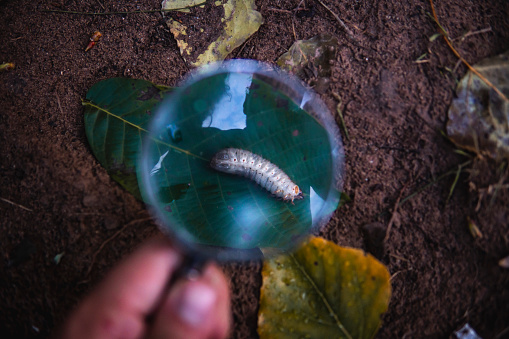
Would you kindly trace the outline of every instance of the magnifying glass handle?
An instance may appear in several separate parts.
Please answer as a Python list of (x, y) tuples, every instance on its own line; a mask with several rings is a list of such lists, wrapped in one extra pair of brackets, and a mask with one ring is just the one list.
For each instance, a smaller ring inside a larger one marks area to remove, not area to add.
[(162, 296), (156, 305), (151, 313), (147, 316), (146, 321), (149, 323), (154, 320), (156, 315), (159, 311), (163, 305), (168, 295), (171, 288), (180, 280), (194, 280), (199, 278), (210, 259), (205, 258), (204, 256), (187, 254), (188, 255), (184, 255), (183, 260), (181, 264), (173, 274), (166, 284), (162, 293)]
[(209, 259), (207, 259), (202, 256), (196, 254), (192, 255), (188, 254), (189, 255), (185, 255), (182, 262), (172, 276), (167, 285), (168, 290), (177, 280), (185, 279), (188, 280), (195, 280), (201, 275), (204, 268), (209, 261)]

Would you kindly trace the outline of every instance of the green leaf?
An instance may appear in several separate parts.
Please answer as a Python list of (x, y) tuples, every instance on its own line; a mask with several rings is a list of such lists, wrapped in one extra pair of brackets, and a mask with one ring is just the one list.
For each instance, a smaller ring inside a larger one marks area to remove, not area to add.
[(441, 33), (435, 33), (437, 34), (433, 34), (429, 39), (430, 42), (432, 42), (442, 35)]
[(507, 98), (509, 94), (509, 51), (495, 57), (486, 59), (473, 67), (507, 97), (503, 97), (471, 71), (466, 74), (460, 82), (456, 90), (457, 98), (453, 100), (448, 113), (449, 120), (447, 124), (447, 132), (452, 141), (461, 147), (480, 154), (489, 156), (495, 159), (509, 159), (509, 102)]
[(148, 81), (123, 78), (112, 78), (97, 83), (90, 88), (83, 103), (84, 107), (85, 130), (90, 145), (95, 156), (111, 177), (136, 197), (141, 200), (136, 173), (136, 165), (141, 145), (141, 141), (144, 136), (155, 105), (159, 103), (171, 89), (167, 87), (155, 85)]
[(369, 254), (357, 249), (340, 247), (323, 239), (314, 237), (293, 254), (279, 257), (265, 262), (262, 273), (263, 281), (261, 292), (258, 325), (258, 332), (261, 338), (373, 338), (380, 325), (380, 317), (387, 309), (391, 293), (390, 278), (387, 268)]
[[(211, 4), (209, 8), (201, 9), (194, 8), (193, 11), (202, 11), (198, 16), (190, 16), (179, 18), (178, 22), (172, 18), (168, 19), (167, 24), (176, 40), (183, 58), (195, 67), (214, 62), (224, 60), (233, 50), (241, 45), (254, 33), (258, 30), (263, 21), (261, 14), (256, 11), (256, 6), (253, 0), (229, 0), (223, 4), (221, 1)], [(209, 11), (217, 9), (222, 10), (221, 22), (217, 22), (217, 26), (207, 26), (195, 18), (206, 15)], [(200, 42), (204, 39), (194, 39), (202, 35), (206, 37), (205, 41), (208, 41), (212, 38), (216, 39), (207, 46), (202, 46)], [(192, 25), (193, 30), (189, 31), (188, 27)]]

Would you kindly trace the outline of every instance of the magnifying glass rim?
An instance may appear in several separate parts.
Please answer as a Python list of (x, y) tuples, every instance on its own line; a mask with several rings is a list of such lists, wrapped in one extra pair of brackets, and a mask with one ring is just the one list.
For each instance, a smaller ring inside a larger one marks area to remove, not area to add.
[[(157, 217), (157, 221), (163, 224), (158, 227), (164, 234), (175, 240), (174, 243), (184, 252), (192, 255), (201, 256), (221, 262), (228, 261), (240, 261), (255, 260), (265, 258), (268, 252), (276, 254), (282, 252), (276, 249), (271, 249), (263, 253), (259, 248), (247, 249), (241, 249), (206, 245), (195, 243), (192, 235), (183, 228), (177, 232), (167, 224), (171, 222), (158, 205), (155, 189), (151, 183), (150, 176), (150, 164), (147, 160), (151, 135), (164, 122), (166, 109), (164, 107), (173, 101), (190, 86), (212, 76), (228, 73), (241, 73), (254, 75), (258, 78), (267, 78), (284, 85), (283, 92), (290, 98), (300, 100), (300, 107), (310, 114), (308, 110), (315, 112), (324, 112), (319, 115), (312, 114), (326, 130), (331, 148), (333, 163), (334, 188), (341, 192), (342, 185), (343, 157), (337, 156), (344, 153), (339, 129), (327, 107), (316, 93), (306, 86), (300, 79), (269, 64), (254, 60), (235, 59), (206, 65), (192, 71), (170, 95), (159, 105), (148, 129), (148, 134), (143, 140), (142, 149), (138, 161), (138, 179), (142, 186), (140, 190), (145, 201), (151, 204), (151, 213)], [(314, 223), (310, 229), (295, 240), (295, 245), (299, 243), (311, 233), (325, 224), (330, 220), (331, 215), (324, 215), (318, 222)], [(335, 193), (330, 189), (326, 201)]]

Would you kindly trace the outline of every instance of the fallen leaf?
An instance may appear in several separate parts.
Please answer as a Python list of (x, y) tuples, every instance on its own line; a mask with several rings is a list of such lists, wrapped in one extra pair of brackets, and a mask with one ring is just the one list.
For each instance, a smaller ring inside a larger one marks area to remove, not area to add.
[(468, 228), (471, 234), (475, 239), (479, 238), (483, 238), (483, 235), (476, 223), (469, 217), (467, 217), (467, 220)]
[(337, 38), (327, 34), (320, 34), (308, 40), (297, 40), (290, 48), (288, 52), (284, 54), (278, 59), (277, 63), (279, 67), (296, 75), (303, 79), (312, 79), (310, 85), (319, 87), (317, 91), (322, 92), (327, 89), (331, 72), (331, 61), (334, 60), (338, 44)]
[[(452, 141), (461, 147), (480, 154), (489, 156), (495, 159), (509, 158), (509, 102), (498, 94), (493, 88), (489, 86), (475, 74), (469, 71), (460, 82), (456, 90), (457, 98), (453, 100), (448, 112), (449, 120), (447, 126), (447, 132)], [(495, 57), (486, 59), (473, 67), (486, 78), (499, 90), (509, 96), (509, 51)]]
[(390, 276), (386, 267), (369, 254), (357, 249), (341, 247), (320, 238), (314, 237), (292, 254), (278, 257), (265, 262), (262, 273), (263, 283), (261, 291), (258, 327), (259, 338), (373, 338), (380, 325), (380, 317), (387, 309), (391, 293)]
[[(261, 14), (256, 11), (256, 6), (253, 0), (228, 0), (226, 3), (218, 2), (208, 4), (206, 8), (195, 8), (191, 11), (194, 15), (184, 16), (178, 20), (170, 17), (167, 21), (167, 24), (175, 38), (181, 54), (186, 61), (191, 65), (196, 67), (202, 65), (223, 60), (236, 48), (242, 45), (247, 39), (250, 36), (258, 30), (263, 21)], [(222, 12), (221, 21), (213, 24), (207, 22), (212, 16), (208, 13), (219, 10)], [(198, 44), (205, 39), (206, 42), (215, 39), (213, 42), (205, 46)]]
[(15, 64), (13, 63), (7, 62), (9, 63), (4, 63), (0, 64), (0, 71), (6, 71), (11, 70), (15, 68)]
[[(83, 102), (84, 110), (85, 131), (91, 148), (98, 161), (105, 167), (111, 177), (137, 198), (141, 200), (136, 173), (136, 166), (141, 143), (155, 108), (171, 90), (170, 88), (159, 86), (144, 80), (121, 78), (111, 78), (99, 82), (93, 85), (86, 94), (87, 100)], [(95, 197), (86, 195), (84, 199), (85, 206), (97, 204)]]
[(204, 4), (207, 0), (164, 0), (162, 3), (162, 7), (163, 11), (171, 11), (173, 10), (188, 13), (186, 12), (190, 12), (190, 8), (200, 5)]

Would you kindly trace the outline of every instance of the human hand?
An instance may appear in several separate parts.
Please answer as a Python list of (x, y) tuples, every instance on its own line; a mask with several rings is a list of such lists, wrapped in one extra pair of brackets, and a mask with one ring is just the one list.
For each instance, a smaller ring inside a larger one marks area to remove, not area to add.
[[(167, 241), (157, 240), (143, 246), (115, 268), (97, 288), (85, 299), (71, 315), (58, 337), (64, 339), (108, 339), (161, 338), (212, 339), (225, 338), (228, 334), (231, 321), (229, 289), (225, 277), (216, 265), (210, 263), (196, 280), (179, 280), (170, 288), (169, 292), (165, 289), (167, 282), (182, 261), (182, 256), (169, 246)], [(151, 321), (146, 320), (150, 314)]]

